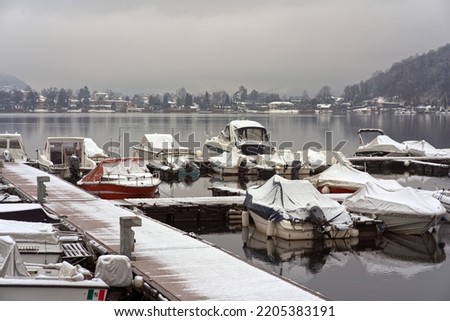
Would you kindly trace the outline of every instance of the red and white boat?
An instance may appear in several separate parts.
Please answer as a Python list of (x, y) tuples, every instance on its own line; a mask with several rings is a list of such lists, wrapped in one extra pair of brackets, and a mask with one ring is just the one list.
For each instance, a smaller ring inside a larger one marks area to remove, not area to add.
[(116, 158), (106, 159), (102, 161), (92, 170), (78, 181), (77, 185), (87, 191), (104, 199), (146, 198), (150, 198), (154, 197), (160, 185), (161, 181), (157, 174), (149, 172), (146, 166), (143, 158), (136, 158), (130, 157), (128, 158)]

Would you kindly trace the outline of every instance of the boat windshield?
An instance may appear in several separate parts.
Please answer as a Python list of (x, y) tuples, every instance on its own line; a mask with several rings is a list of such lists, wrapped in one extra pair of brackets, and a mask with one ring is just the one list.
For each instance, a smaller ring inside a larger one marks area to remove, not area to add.
[(20, 142), (19, 139), (13, 138), (11, 140), (10, 138), (9, 148), (14, 149), (21, 149), (22, 147)]
[(228, 140), (230, 140), (230, 131), (229, 126), (225, 126), (227, 127), (222, 131), (221, 131), (220, 135), (223, 139)]
[(50, 160), (55, 164), (69, 164), (69, 158), (73, 155), (77, 155), (81, 159), (81, 147), (79, 142), (54, 142), (49, 145), (50, 156)]
[(239, 128), (235, 131), (237, 131), (237, 136), (238, 136), (240, 140), (263, 141), (268, 141), (268, 137), (265, 128), (249, 127), (245, 127), (243, 128)]

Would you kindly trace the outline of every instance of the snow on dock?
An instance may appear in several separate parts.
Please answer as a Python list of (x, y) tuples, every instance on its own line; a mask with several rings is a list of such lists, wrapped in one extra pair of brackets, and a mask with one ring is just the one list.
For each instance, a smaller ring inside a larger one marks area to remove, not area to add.
[(300, 285), (260, 269), (209, 243), (198, 239), (184, 232), (143, 215), (136, 214), (109, 201), (100, 199), (57, 177), (43, 172), (26, 164), (6, 163), (3, 169), (3, 178), (31, 198), (37, 199), (37, 176), (50, 176), (50, 181), (45, 183), (48, 195), (44, 205), (52, 212), (64, 217), (67, 221), (86, 233), (89, 238), (102, 246), (110, 253), (120, 253), (120, 227), (119, 222), (121, 217), (141, 217), (142, 225), (133, 227), (135, 242), (132, 257), (133, 270), (136, 275), (141, 276), (153, 292), (157, 292), (160, 299), (179, 300), (303, 300), (311, 301), (328, 299)]

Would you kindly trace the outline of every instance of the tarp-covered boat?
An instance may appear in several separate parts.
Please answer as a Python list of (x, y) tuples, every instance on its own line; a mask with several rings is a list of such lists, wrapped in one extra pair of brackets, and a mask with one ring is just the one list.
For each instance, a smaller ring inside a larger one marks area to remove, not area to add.
[(388, 180), (378, 179), (366, 172), (363, 172), (356, 169), (345, 164), (340, 163), (336, 163), (321, 173), (304, 178), (314, 184), (321, 193), (353, 193), (368, 182), (377, 182), (378, 185), (382, 185), (389, 188), (399, 188), (403, 187), (395, 180)]
[(132, 147), (136, 157), (144, 158), (147, 166), (151, 172), (156, 171), (160, 171), (162, 179), (171, 180), (178, 180), (179, 178), (189, 176), (193, 179), (197, 179), (201, 173), (198, 166), (190, 157), (190, 153), (189, 148), (181, 146), (174, 136), (166, 134), (153, 133), (155, 134), (145, 134), (140, 143)]
[(22, 256), (27, 263), (40, 263), (45, 264), (58, 262), (63, 252), (59, 239), (58, 233), (53, 224), (37, 222), (28, 222), (0, 219), (0, 236), (10, 236), (15, 240)]
[(12, 237), (8, 236), (0, 236), (0, 301), (67, 301), (90, 300), (105, 300), (110, 287), (100, 278), (92, 278), (92, 274), (87, 270), (78, 266), (74, 266), (69, 263), (64, 261), (57, 264), (40, 265), (26, 264), (20, 254), (16, 243)]
[(356, 192), (345, 199), (343, 203), (347, 210), (353, 213), (365, 215), (382, 220), (389, 231), (394, 232), (408, 234), (422, 234), (435, 225), (445, 215), (446, 210), (439, 200), (433, 197), (430, 193), (422, 191), (409, 187), (394, 188), (390, 189), (379, 185), (375, 182), (367, 182), (363, 187)]
[(248, 156), (243, 155), (238, 149), (234, 148), (229, 151), (226, 151), (221, 154), (217, 156), (213, 156), (209, 158), (210, 165), (214, 172), (223, 175), (228, 175), (247, 174), (255, 166), (254, 162), (250, 160)]
[[(418, 157), (422, 156), (431, 157), (450, 157), (449, 151), (444, 149), (438, 149), (429, 143), (423, 140), (413, 140), (398, 142), (387, 135), (385, 135), (383, 131), (379, 129), (360, 129), (359, 133), (361, 145), (355, 150), (355, 156), (413, 156)], [(366, 144), (364, 144), (361, 134), (365, 132), (375, 132), (380, 134), (373, 139), (373, 140)]]
[(322, 238), (346, 238), (358, 236), (358, 230), (353, 228), (353, 223), (350, 215), (344, 207), (337, 202), (321, 194), (310, 182), (303, 180), (289, 180), (275, 175), (261, 186), (248, 189), (244, 203), (255, 223), (257, 229), (268, 235), (290, 240)]

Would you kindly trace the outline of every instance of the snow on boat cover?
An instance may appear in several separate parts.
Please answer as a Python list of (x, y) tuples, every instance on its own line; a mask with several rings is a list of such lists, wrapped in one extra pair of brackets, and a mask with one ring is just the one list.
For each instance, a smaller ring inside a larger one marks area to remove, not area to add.
[(281, 215), (285, 219), (298, 219), (303, 220), (309, 217), (309, 213), (306, 208), (312, 205), (318, 205), (322, 210), (327, 220), (339, 229), (345, 230), (352, 226), (351, 216), (341, 204), (321, 194), (309, 181), (303, 180), (289, 180), (277, 175), (275, 175), (264, 184), (258, 187), (252, 187), (248, 189), (244, 205), (250, 210), (267, 219)]

